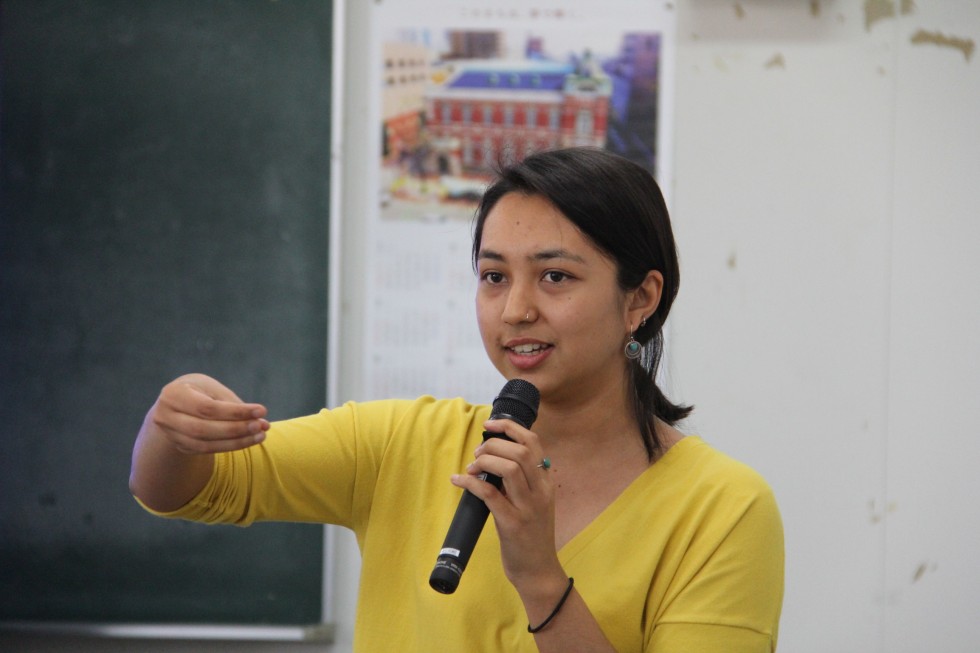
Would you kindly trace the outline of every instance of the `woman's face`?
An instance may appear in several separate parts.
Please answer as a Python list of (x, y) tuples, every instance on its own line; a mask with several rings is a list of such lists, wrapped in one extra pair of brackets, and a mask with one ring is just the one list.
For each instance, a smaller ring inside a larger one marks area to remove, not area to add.
[(624, 347), (630, 328), (626, 293), (618, 287), (616, 266), (555, 207), (543, 197), (510, 193), (501, 198), (486, 217), (477, 259), (479, 282), (476, 299), (479, 326), (486, 351), (496, 368), (508, 379), (521, 377), (535, 384), (544, 398), (559, 401), (604, 388), (619, 387), (624, 381)]

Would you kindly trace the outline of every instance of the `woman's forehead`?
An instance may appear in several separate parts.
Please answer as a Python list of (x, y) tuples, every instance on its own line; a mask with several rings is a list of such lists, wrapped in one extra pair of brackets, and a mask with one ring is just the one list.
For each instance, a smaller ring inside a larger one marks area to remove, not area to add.
[(588, 240), (572, 222), (556, 207), (550, 201), (540, 196), (511, 193), (502, 197), (489, 213), (483, 227), (483, 237), (481, 245), (486, 246), (488, 239), (499, 240), (519, 240), (528, 238), (556, 240), (562, 242), (571, 241), (584, 242)]
[(607, 255), (597, 247), (579, 228), (548, 200), (539, 196), (530, 196), (513, 193), (502, 197), (488, 215), (484, 225), (477, 259), (505, 259), (516, 257), (539, 260), (552, 259), (562, 259), (587, 264), (599, 258), (609, 263)]

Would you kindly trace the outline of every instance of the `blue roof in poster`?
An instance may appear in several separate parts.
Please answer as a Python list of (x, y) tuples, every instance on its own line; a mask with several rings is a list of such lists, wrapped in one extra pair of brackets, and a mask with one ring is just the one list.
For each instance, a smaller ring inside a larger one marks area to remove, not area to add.
[(575, 71), (573, 64), (565, 64), (521, 61), (520, 62), (496, 61), (492, 63), (487, 62), (479, 66), (467, 67), (446, 84), (448, 88), (524, 90), (546, 90), (559, 91), (563, 88), (567, 75)]

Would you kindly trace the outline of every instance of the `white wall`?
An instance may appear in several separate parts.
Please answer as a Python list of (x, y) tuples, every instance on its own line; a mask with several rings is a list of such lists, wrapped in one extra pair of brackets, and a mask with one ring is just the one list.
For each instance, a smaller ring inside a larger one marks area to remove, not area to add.
[(980, 303), (974, 290), (980, 271), (974, 250), (980, 239), (978, 174), (980, 170), (980, 61), (958, 49), (910, 42), (919, 29), (980, 41), (980, 4), (960, 2), (917, 2), (911, 14), (898, 11), (867, 26), (863, 2), (730, 2), (696, 0), (679, 4), (674, 220), (682, 258), (682, 283), (673, 327), (672, 378), (680, 398), (698, 405), (691, 426), (722, 448), (756, 466), (770, 480), (780, 501), (787, 535), (787, 585), (780, 651), (793, 652), (980, 651), (980, 518), (972, 500), (980, 495), (980, 476), (973, 469), (980, 460), (980, 371)]
[[(980, 239), (980, 127), (980, 54), (930, 43), (911, 43), (918, 29), (980, 41), (980, 3), (920, 1), (905, 15), (898, 0), (894, 17), (879, 17), (871, 25), (859, 0), (770, 1), (687, 0), (678, 4), (673, 214), (682, 260), (682, 286), (671, 330), (670, 375), (675, 397), (698, 406), (688, 428), (760, 470), (770, 480), (780, 501), (787, 537), (787, 588), (780, 646), (782, 653), (896, 653), (932, 650), (954, 653), (980, 650), (980, 558), (973, 551), (980, 540), (980, 518), (972, 500), (980, 495), (980, 438), (975, 436), (980, 419), (980, 305), (973, 287), (980, 282), (980, 268), (973, 250)], [(350, 535), (339, 537), (335, 584), (339, 638), (334, 646), (123, 641), (0, 636), (2, 650), (99, 652), (280, 651), (350, 652), (358, 557)], [(364, 8), (347, 2), (347, 57), (361, 56)], [(344, 333), (357, 333), (357, 285), (344, 289)], [(345, 339), (342, 386), (352, 387), (358, 341)], [(345, 222), (345, 248), (358, 242), (357, 221)], [(365, 113), (352, 105), (347, 120)]]

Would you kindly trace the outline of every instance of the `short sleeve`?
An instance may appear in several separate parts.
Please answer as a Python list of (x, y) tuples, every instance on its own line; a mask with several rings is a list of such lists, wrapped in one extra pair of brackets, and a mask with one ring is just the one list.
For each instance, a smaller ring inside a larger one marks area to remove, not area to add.
[(784, 547), (782, 523), (774, 497), (768, 486), (762, 485), (757, 494), (733, 520), (730, 527), (687, 584), (671, 602), (656, 625), (647, 649), (651, 653), (770, 653), (775, 652), (783, 595)]

